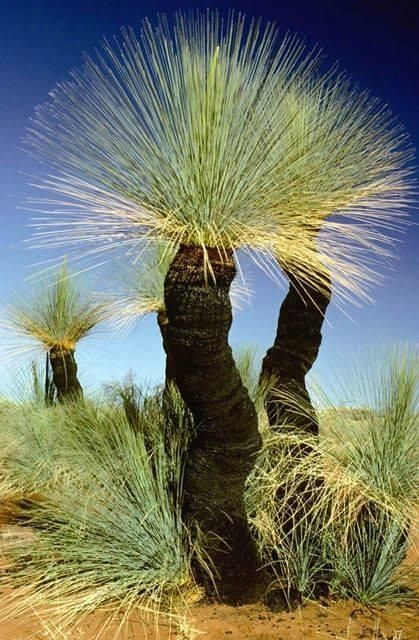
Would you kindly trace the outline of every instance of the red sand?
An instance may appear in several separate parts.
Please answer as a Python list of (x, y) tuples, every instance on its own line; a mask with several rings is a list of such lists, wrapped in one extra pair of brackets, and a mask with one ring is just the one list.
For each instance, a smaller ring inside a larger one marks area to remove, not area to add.
[[(130, 621), (119, 640), (154, 640), (158, 638), (162, 640), (194, 640), (198, 638), (213, 640), (307, 640), (314, 639), (323, 640), (329, 638), (343, 640), (419, 640), (419, 619), (413, 606), (394, 606), (381, 609), (368, 610), (353, 602), (324, 602), (308, 603), (293, 612), (274, 613), (261, 604), (241, 607), (230, 607), (223, 605), (197, 605), (189, 609), (189, 625), (199, 633), (183, 632), (174, 625), (170, 628), (162, 621), (157, 632), (153, 627), (134, 619)], [(48, 623), (45, 628), (39, 621), (23, 616), (0, 624), (0, 640), (67, 640), (64, 636), (53, 630), (47, 631)], [(99, 612), (92, 616), (79, 628), (72, 633), (68, 640), (90, 640), (95, 639), (95, 631), (104, 619), (103, 615)], [(19, 528), (2, 526), (3, 535), (19, 533)], [(115, 640), (115, 629), (102, 636), (103, 640)], [(409, 564), (417, 561), (412, 552), (408, 560)]]

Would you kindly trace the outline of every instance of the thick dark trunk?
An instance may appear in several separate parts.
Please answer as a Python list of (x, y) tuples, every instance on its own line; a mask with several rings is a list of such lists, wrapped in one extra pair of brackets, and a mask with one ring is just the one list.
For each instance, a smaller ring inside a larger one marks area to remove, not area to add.
[(321, 331), (326, 310), (331, 298), (331, 284), (330, 279), (325, 280), (322, 291), (307, 286), (303, 289), (292, 276), (288, 275), (290, 283), (288, 293), (280, 309), (277, 331), (273, 346), (268, 350), (262, 364), (262, 376), (276, 380), (272, 390), (267, 396), (266, 405), (270, 426), (276, 426), (286, 422), (314, 435), (318, 435), (318, 421), (306, 387), (305, 377), (317, 358), (322, 338)]
[[(170, 355), (178, 388), (194, 419), (196, 434), (191, 444), (185, 470), (184, 487), (184, 516), (190, 524), (195, 523), (201, 532), (203, 546), (213, 570), (218, 595), (223, 601), (238, 602), (252, 599), (255, 595), (259, 564), (257, 549), (249, 529), (244, 503), (244, 489), (246, 480), (254, 465), (261, 443), (256, 412), (237, 370), (228, 341), (228, 335), (232, 320), (229, 292), (235, 273), (234, 259), (231, 253), (222, 260), (217, 250), (207, 249), (213, 274), (205, 271), (203, 250), (197, 247), (181, 246), (168, 271), (165, 282), (165, 300), (168, 322), (166, 328), (166, 346)], [(211, 584), (203, 572), (196, 566), (197, 577), (211, 591)]]
[(49, 357), (52, 369), (53, 380), (57, 393), (58, 402), (63, 402), (69, 400), (75, 400), (83, 396), (82, 388), (77, 377), (77, 365), (74, 358), (74, 350), (70, 349), (65, 349), (61, 347), (51, 348), (49, 353)]

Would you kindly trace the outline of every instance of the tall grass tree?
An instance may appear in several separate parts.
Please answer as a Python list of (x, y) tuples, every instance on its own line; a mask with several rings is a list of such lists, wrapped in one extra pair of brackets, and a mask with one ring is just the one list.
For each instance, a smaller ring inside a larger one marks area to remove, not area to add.
[[(167, 321), (165, 343), (173, 363), (176, 382), (197, 426), (185, 472), (185, 516), (196, 523), (208, 554), (219, 595), (229, 600), (246, 599), (256, 578), (258, 555), (248, 527), (243, 496), (245, 482), (260, 447), (257, 414), (234, 362), (227, 338), (232, 320), (229, 291), (237, 269), (235, 250), (242, 248), (269, 273), (278, 274), (278, 260), (300, 282), (322, 287), (323, 279), (317, 268), (317, 250), (310, 234), (300, 230), (317, 226), (324, 210), (285, 207), (290, 182), (282, 164), (291, 111), (282, 107), (292, 86), (314, 76), (320, 60), (291, 35), (279, 41), (274, 24), (262, 27), (258, 21), (247, 22), (243, 16), (232, 14), (224, 21), (215, 13), (177, 15), (172, 28), (164, 17), (155, 28), (146, 20), (138, 39), (132, 30), (125, 30), (121, 41), (112, 46), (107, 41), (95, 60), (87, 58), (83, 69), (51, 91), (49, 100), (38, 108), (27, 141), (32, 152), (53, 167), (50, 174), (39, 182), (41, 209), (55, 212), (38, 221), (37, 244), (71, 247), (77, 252), (94, 257), (115, 247), (137, 255), (151, 242), (163, 241), (178, 249), (165, 278), (164, 298)], [(329, 265), (347, 266), (346, 286), (353, 290), (363, 273), (356, 252), (336, 253), (335, 226), (327, 223), (323, 249), (329, 257)], [(372, 239), (367, 228), (360, 238)]]

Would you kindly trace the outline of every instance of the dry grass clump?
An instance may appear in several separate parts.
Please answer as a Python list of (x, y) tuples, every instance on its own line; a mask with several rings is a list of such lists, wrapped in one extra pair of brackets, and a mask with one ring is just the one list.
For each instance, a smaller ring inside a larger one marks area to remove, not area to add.
[(309, 436), (303, 436), (290, 425), (284, 425), (273, 433), (266, 423), (263, 428), (265, 446), (248, 486), (247, 499), (253, 527), (262, 553), (277, 575), (277, 581), (289, 600), (297, 596), (311, 597), (323, 590), (368, 604), (380, 604), (406, 597), (400, 566), (405, 556), (415, 524), (415, 516), (418, 512), (419, 458), (417, 439), (419, 422), (418, 403), (418, 360), (415, 352), (399, 349), (384, 358), (385, 365), (357, 371), (357, 381), (374, 394), (364, 397), (363, 410), (351, 411), (337, 406), (319, 412), (321, 434), (319, 440)]

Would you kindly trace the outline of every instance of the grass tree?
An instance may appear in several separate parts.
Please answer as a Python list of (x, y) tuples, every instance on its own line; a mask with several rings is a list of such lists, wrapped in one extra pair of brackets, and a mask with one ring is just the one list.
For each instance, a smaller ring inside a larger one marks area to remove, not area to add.
[[(321, 286), (325, 279), (318, 276), (316, 246), (306, 228), (317, 226), (323, 210), (285, 206), (290, 185), (283, 154), (288, 148), (288, 129), (295, 114), (283, 106), (292, 87), (315, 74), (319, 59), (292, 36), (279, 41), (274, 25), (264, 27), (234, 14), (224, 21), (215, 13), (177, 15), (173, 27), (163, 18), (156, 28), (146, 21), (138, 39), (132, 30), (125, 31), (121, 42), (112, 47), (107, 43), (95, 60), (88, 58), (82, 70), (52, 90), (49, 100), (38, 108), (27, 142), (32, 152), (54, 167), (51, 175), (38, 184), (51, 195), (41, 197), (43, 210), (53, 207), (54, 215), (37, 230), (38, 242), (69, 247), (94, 256), (115, 246), (139, 254), (143, 244), (162, 240), (177, 249), (164, 281), (164, 301), (166, 314), (165, 343), (172, 360), (176, 382), (197, 426), (185, 471), (185, 516), (196, 524), (221, 598), (246, 599), (257, 575), (258, 555), (248, 527), (243, 497), (246, 478), (251, 471), (261, 442), (255, 408), (236, 368), (228, 340), (232, 317), (229, 293), (237, 268), (235, 249), (244, 248), (267, 272), (278, 272), (278, 260), (298, 282)], [(323, 245), (325, 252), (331, 244), (331, 264), (334, 245), (325, 238)]]
[[(391, 257), (391, 232), (402, 223), (404, 209), (409, 202), (411, 187), (409, 163), (411, 152), (402, 129), (388, 109), (365, 91), (354, 89), (346, 78), (336, 73), (313, 82), (296, 83), (282, 102), (282, 109), (288, 113), (283, 155), (280, 170), (284, 184), (284, 197), (279, 209), (282, 214), (295, 212), (302, 222), (299, 233), (307, 235), (313, 244), (314, 255), (310, 265), (312, 272), (317, 271), (317, 283), (303, 282), (294, 276), (288, 265), (278, 259), (289, 282), (289, 289), (280, 309), (276, 337), (263, 362), (262, 375), (278, 379), (267, 399), (268, 415), (271, 425), (279, 425), (286, 420), (314, 434), (318, 434), (318, 423), (306, 386), (305, 378), (317, 357), (322, 338), (321, 330), (332, 293), (332, 281), (338, 297), (368, 300), (368, 286), (380, 278), (377, 272), (384, 267), (383, 259)], [(325, 233), (327, 237), (327, 251), (322, 248)]]
[(99, 323), (106, 319), (106, 305), (95, 302), (92, 296), (84, 291), (75, 277), (71, 277), (65, 262), (57, 271), (52, 279), (44, 279), (36, 284), (30, 292), (22, 292), (16, 300), (7, 305), (4, 319), (1, 324), (3, 330), (11, 341), (10, 356), (24, 356), (41, 351), (46, 353), (46, 378), (45, 395), (48, 402), (51, 398), (49, 368), (51, 366), (52, 378), (59, 402), (82, 396), (82, 388), (77, 375), (77, 366), (74, 354), (78, 343), (92, 333)]

